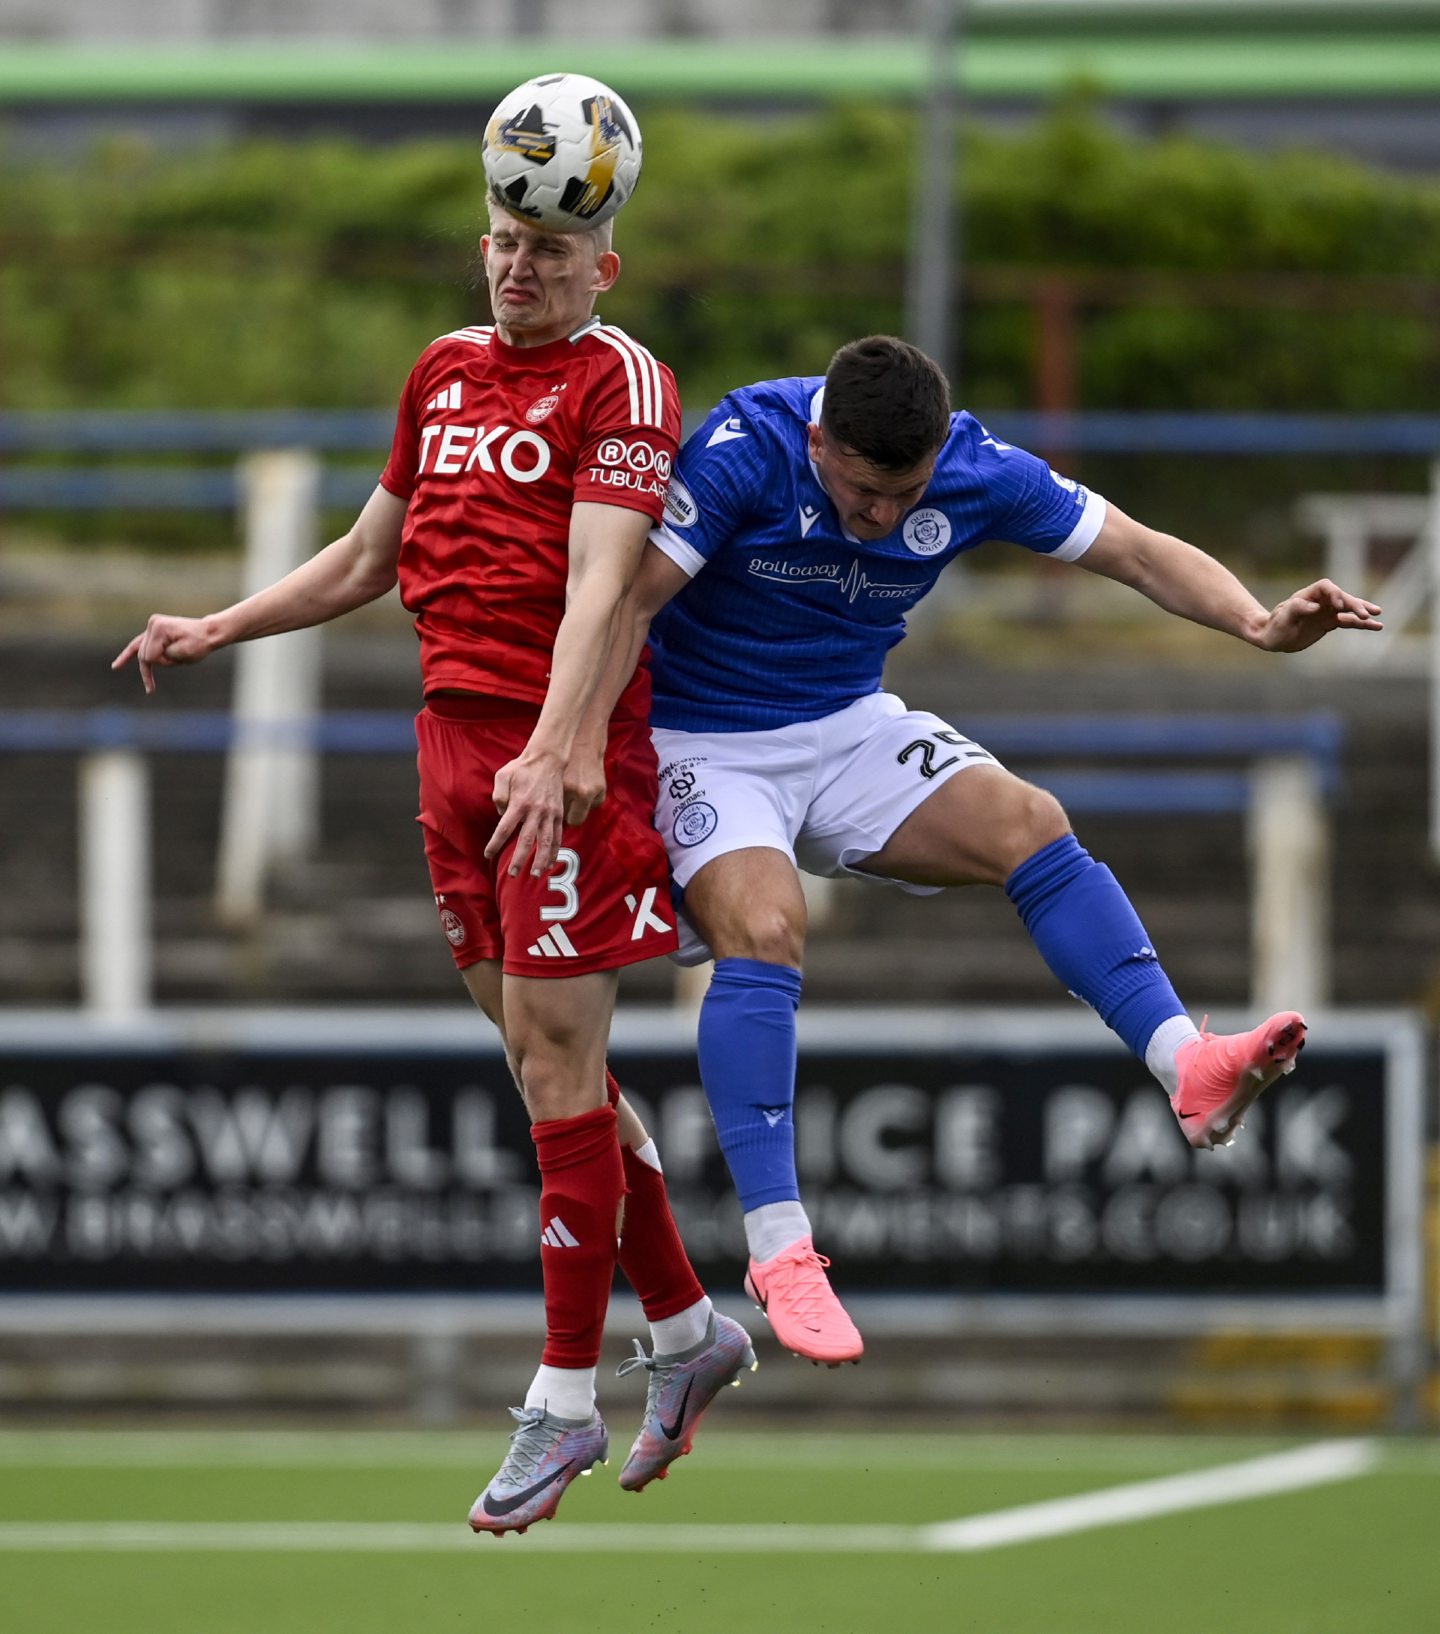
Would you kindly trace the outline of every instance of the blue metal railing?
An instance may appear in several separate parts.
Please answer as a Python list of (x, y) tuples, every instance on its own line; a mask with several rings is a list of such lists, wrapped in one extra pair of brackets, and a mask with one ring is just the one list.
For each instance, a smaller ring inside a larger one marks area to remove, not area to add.
[[(1321, 790), (1332, 797), (1338, 787), (1344, 728), (1341, 718), (1327, 711), (1293, 716), (1201, 715), (1076, 715), (997, 716), (966, 720), (967, 733), (1004, 761), (1025, 766), (1027, 775), (1050, 790), (1076, 813), (1215, 814), (1244, 810), (1252, 788), (1244, 763), (1285, 755), (1302, 757), (1314, 767)], [(414, 755), (414, 715), (406, 711), (333, 711), (302, 722), (246, 723), (223, 711), (100, 709), (87, 711), (31, 710), (0, 712), (0, 752), (84, 754), (112, 749), (147, 753), (222, 753), (236, 744), (314, 749), (325, 753)], [(1152, 761), (1142, 768), (1092, 770), (1063, 763), (1077, 761)], [(1219, 769), (1195, 769), (1196, 761), (1234, 763)]]
[[(358, 508), (373, 487), (395, 425), (392, 411), (283, 410), (0, 413), (0, 456), (67, 455), (220, 454), (298, 446), (326, 454), (376, 455), (374, 470), (326, 470), (320, 498), (327, 507)], [(1081, 454), (1163, 454), (1201, 456), (1335, 455), (1432, 457), (1440, 452), (1440, 415), (1394, 415), (1078, 413), (1072, 415), (1001, 410), (985, 420), (998, 437), (1026, 447)], [(234, 509), (239, 489), (232, 470), (159, 466), (13, 466), (0, 470), (0, 510), (85, 509)]]

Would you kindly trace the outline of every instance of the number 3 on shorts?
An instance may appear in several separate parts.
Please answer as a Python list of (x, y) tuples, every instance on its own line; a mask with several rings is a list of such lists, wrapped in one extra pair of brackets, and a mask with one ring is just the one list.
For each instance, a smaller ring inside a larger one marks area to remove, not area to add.
[(541, 906), (538, 917), (545, 922), (561, 922), (573, 919), (579, 910), (579, 897), (576, 883), (581, 860), (577, 852), (570, 848), (561, 848), (557, 851), (555, 869), (547, 883), (547, 891), (560, 895), (561, 903)]

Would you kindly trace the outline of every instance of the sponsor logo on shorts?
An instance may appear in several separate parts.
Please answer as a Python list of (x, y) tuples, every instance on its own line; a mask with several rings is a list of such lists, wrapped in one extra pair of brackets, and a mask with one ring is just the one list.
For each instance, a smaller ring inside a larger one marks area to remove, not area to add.
[(698, 506), (690, 492), (679, 476), (671, 474), (664, 504), (665, 515), (674, 525), (688, 528), (698, 520)]
[(671, 925), (654, 910), (658, 888), (650, 885), (639, 898), (633, 893), (626, 893), (624, 900), (633, 917), (631, 941), (639, 941), (650, 930), (665, 934), (672, 929)]
[(449, 908), (443, 908), (440, 913), (440, 921), (446, 937), (452, 946), (459, 948), (466, 942), (466, 932), (464, 924), (457, 914)]
[(713, 806), (703, 801), (696, 801), (681, 810), (677, 815), (672, 826), (672, 833), (677, 843), (683, 846), (692, 847), (705, 841), (718, 827), (718, 814)]
[(951, 523), (944, 513), (932, 507), (924, 507), (910, 513), (904, 524), (903, 537), (907, 548), (914, 554), (924, 557), (936, 555), (949, 545), (952, 535)]
[(696, 783), (696, 777), (693, 771), (685, 770), (672, 777), (667, 786), (670, 798), (678, 803), (683, 801), (694, 791)]

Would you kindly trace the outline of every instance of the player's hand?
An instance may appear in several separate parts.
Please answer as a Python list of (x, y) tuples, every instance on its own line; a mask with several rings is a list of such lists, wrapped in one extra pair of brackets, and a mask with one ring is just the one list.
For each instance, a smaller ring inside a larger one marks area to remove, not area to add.
[(547, 874), (554, 864), (562, 835), (565, 802), (563, 766), (557, 755), (526, 749), (520, 756), (502, 766), (496, 774), (493, 797), (501, 818), (484, 853), (487, 858), (495, 859), (512, 839), (516, 842), (506, 871), (513, 877), (519, 875), (527, 857), (531, 858), (529, 872), (534, 878)]
[(605, 741), (589, 743), (576, 739), (563, 773), (564, 817), (566, 825), (573, 826), (581, 823), (606, 799), (607, 787), (605, 767)]
[(1382, 610), (1379, 605), (1345, 591), (1328, 579), (1322, 579), (1292, 594), (1275, 607), (1258, 633), (1255, 644), (1266, 650), (1281, 652), (1297, 652), (1308, 648), (1333, 631), (1340, 629), (1379, 631), (1384, 628), (1378, 617)]
[(122, 669), (132, 657), (136, 659), (144, 688), (148, 695), (156, 692), (154, 669), (195, 663), (207, 656), (217, 645), (208, 620), (153, 613), (148, 621), (145, 630), (131, 640), (112, 662), (112, 671)]

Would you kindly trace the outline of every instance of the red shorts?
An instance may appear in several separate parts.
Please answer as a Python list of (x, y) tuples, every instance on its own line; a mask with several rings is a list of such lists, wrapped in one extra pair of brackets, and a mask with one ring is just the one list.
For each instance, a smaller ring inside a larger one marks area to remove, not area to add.
[(486, 959), (501, 959), (506, 973), (538, 977), (563, 977), (616, 968), (675, 951), (676, 937), (665, 848), (653, 825), (658, 765), (644, 720), (612, 722), (606, 757), (607, 796), (582, 824), (564, 827), (558, 860), (546, 877), (534, 878), (526, 868), (515, 878), (506, 872), (511, 846), (493, 860), (483, 854), (499, 818), (493, 800), (494, 774), (523, 751), (539, 716), (536, 706), (494, 698), (437, 697), (416, 717), (421, 824), (440, 923), (459, 969)]

